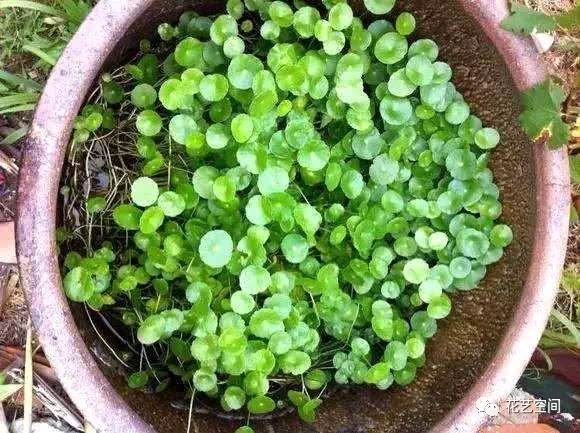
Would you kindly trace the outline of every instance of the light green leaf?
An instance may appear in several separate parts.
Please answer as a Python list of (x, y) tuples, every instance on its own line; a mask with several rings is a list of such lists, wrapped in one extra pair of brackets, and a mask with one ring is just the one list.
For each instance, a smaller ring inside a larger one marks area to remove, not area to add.
[(21, 389), (22, 389), (23, 385), (19, 384), (4, 384), (0, 385), (0, 403), (5, 401)]

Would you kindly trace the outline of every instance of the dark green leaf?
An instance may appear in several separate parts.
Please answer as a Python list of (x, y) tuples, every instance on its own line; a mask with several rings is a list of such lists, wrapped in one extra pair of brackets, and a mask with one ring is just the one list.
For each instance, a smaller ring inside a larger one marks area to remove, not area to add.
[(523, 33), (530, 34), (534, 31), (543, 32), (549, 32), (555, 30), (556, 26), (556, 22), (554, 18), (543, 13), (529, 8), (523, 5), (519, 5), (514, 3), (511, 8), (512, 12), (511, 15), (504, 19), (501, 23), (502, 28), (517, 33)]
[(548, 145), (552, 148), (559, 148), (568, 142), (569, 138), (569, 126), (562, 121), (561, 114), (561, 105), (565, 98), (563, 91), (553, 80), (548, 79), (523, 92), (522, 99), (524, 110), (519, 118), (523, 128), (528, 135), (533, 139), (537, 139), (546, 134), (548, 138)]
[(128, 378), (128, 386), (133, 389), (137, 389), (142, 388), (146, 385), (149, 379), (147, 372), (136, 372), (131, 374)]
[(571, 155), (569, 158), (571, 179), (573, 183), (580, 183), (580, 154), (576, 154), (578, 155)]
[(578, 2), (575, 7), (571, 10), (567, 12), (554, 16), (555, 19), (558, 25), (564, 28), (568, 29), (577, 28), (580, 24), (580, 5)]

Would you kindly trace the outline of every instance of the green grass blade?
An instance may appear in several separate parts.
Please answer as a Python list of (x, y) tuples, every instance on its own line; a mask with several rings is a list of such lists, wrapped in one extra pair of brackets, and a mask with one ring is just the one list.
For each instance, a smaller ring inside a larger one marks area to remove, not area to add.
[(4, 110), (0, 110), (0, 114), (7, 114), (25, 112), (32, 111), (36, 108), (36, 104), (24, 104), (26, 105), (15, 106)]
[(19, 8), (32, 10), (43, 13), (51, 15), (59, 16), (64, 18), (62, 11), (50, 6), (32, 1), (26, 0), (0, 0), (0, 9), (7, 8)]
[(36, 47), (31, 45), (24, 45), (22, 48), (23, 50), (33, 54), (40, 58), (40, 59), (53, 66), (57, 63), (57, 59), (51, 56), (47, 53)]
[(4, 385), (0, 385), (0, 403), (5, 401), (6, 400), (21, 389), (23, 385), (19, 384), (2, 384)]
[(1, 142), (0, 140), (0, 145), (11, 145), (17, 142), (27, 134), (28, 128), (26, 127), (22, 127), (7, 135)]
[(567, 317), (558, 310), (554, 309), (551, 314), (557, 320), (568, 329), (572, 337), (574, 338), (576, 347), (580, 349), (580, 331), (576, 325)]
[(1, 97), (0, 98), (0, 109), (8, 108), (14, 106), (28, 104), (33, 102), (37, 102), (40, 94), (34, 93), (19, 93), (17, 94)]
[(76, 25), (80, 25), (86, 17), (90, 11), (90, 7), (87, 3), (82, 0), (59, 0), (58, 2), (60, 6), (64, 11), (67, 17), (70, 22)]
[(545, 349), (558, 348), (578, 348), (576, 341), (573, 336), (568, 335), (548, 330), (545, 330), (543, 335), (540, 341), (540, 346)]
[(42, 90), (42, 86), (38, 83), (32, 80), (28, 79), (15, 75), (3, 70), (0, 70), (0, 80), (13, 87), (21, 87), (27, 90)]

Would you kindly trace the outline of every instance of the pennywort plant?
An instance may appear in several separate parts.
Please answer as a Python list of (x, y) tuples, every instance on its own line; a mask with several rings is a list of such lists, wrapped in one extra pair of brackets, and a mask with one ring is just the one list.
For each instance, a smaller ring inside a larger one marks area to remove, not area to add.
[[(177, 26), (162, 24), (158, 29), (166, 55), (147, 53), (126, 68), (132, 78), (129, 83), (118, 83), (108, 75), (101, 84), (105, 104), (85, 107), (77, 122), (75, 141), (84, 141), (98, 130), (116, 127), (115, 107), (128, 101), (134, 106), (135, 149), (141, 157), (140, 172), (111, 216), (119, 229), (125, 231), (129, 242), (107, 241), (99, 250), (66, 254), (64, 288), (70, 299), (118, 315), (149, 353), (150, 361), (128, 377), (132, 388), (163, 388), (170, 380), (182, 382), (187, 391), (214, 398), (224, 411), (245, 410), (255, 417), (292, 403), (304, 421), (313, 420), (329, 383), (376, 386), (380, 389), (410, 384), (425, 361), (425, 346), (452, 309), (452, 297), (475, 287), (485, 275), (487, 266), (498, 261), (514, 236), (509, 226), (496, 222), (503, 211), (488, 163), (490, 151), (500, 143), (500, 134), (477, 118), (451, 81), (452, 69), (440, 59), (435, 41), (414, 38), (415, 18), (406, 12), (389, 22), (384, 17), (395, 1), (369, 0), (364, 2), (373, 19), (366, 26), (346, 2), (327, 2), (325, 11), (278, 1), (228, 0), (226, 14), (211, 17), (185, 12)], [(86, 210), (96, 214), (107, 208), (103, 197), (91, 197)], [(242, 426), (237, 433), (251, 432), (251, 426)]]

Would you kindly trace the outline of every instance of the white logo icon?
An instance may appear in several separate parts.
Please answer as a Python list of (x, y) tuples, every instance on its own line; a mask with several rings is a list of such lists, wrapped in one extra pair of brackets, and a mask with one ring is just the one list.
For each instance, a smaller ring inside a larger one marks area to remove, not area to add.
[(476, 400), (476, 407), (480, 412), (484, 413), (489, 416), (498, 416), (500, 408), (498, 404), (489, 400), (488, 398), (483, 397)]

